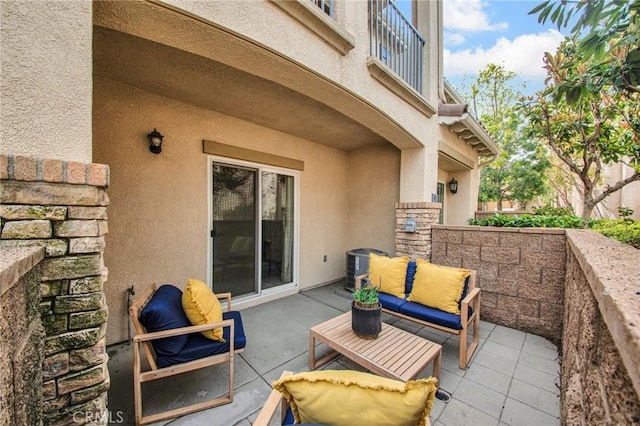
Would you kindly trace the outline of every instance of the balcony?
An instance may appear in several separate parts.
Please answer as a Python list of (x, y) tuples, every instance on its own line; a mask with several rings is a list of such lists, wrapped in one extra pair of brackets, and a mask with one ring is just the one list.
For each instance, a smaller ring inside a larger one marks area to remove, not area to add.
[(370, 55), (381, 61), (405, 82), (419, 93), (422, 93), (423, 55), (425, 40), (422, 36), (396, 6), (391, 0), (369, 0), (369, 35)]

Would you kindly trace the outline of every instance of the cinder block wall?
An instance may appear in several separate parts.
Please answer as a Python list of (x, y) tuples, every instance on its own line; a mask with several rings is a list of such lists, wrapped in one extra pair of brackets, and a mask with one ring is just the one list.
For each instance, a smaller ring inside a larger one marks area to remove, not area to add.
[(432, 225), (432, 247), (431, 262), (438, 264), (478, 270), (478, 286), (482, 289), (481, 302), (481, 318), (488, 321), (539, 335), (559, 344), (562, 336), (564, 285), (566, 258), (566, 237), (563, 229), (526, 228), (510, 228)]
[(640, 251), (591, 231), (567, 230), (569, 249), (568, 254), (562, 349), (562, 417), (565, 424), (608, 425), (636, 425), (640, 423)]
[(40, 370), (43, 403), (41, 408), (43, 424), (98, 424), (107, 422), (106, 406), (109, 383), (105, 337), (108, 312), (103, 287), (107, 274), (103, 263), (104, 237), (107, 231), (107, 206), (109, 202), (106, 192), (109, 180), (109, 168), (105, 165), (6, 155), (0, 155), (0, 248), (44, 247), (45, 257), (41, 263), (37, 300), (43, 326), (46, 334), (43, 344), (45, 357)]
[(39, 262), (44, 258), (44, 249), (38, 248), (0, 249), (0, 423), (8, 425), (41, 425), (42, 418), (41, 405), (43, 397), (42, 384), (42, 362), (44, 358), (43, 340), (44, 333), (39, 314)]

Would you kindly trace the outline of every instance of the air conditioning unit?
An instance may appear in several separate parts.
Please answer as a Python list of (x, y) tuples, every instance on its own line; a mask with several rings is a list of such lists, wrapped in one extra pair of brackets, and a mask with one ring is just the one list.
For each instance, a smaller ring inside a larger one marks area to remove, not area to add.
[(371, 248), (359, 248), (348, 251), (346, 259), (347, 266), (346, 268), (347, 272), (345, 289), (351, 291), (355, 290), (355, 277), (367, 273), (369, 265), (369, 254), (373, 253), (380, 256), (388, 256), (388, 253), (383, 251)]

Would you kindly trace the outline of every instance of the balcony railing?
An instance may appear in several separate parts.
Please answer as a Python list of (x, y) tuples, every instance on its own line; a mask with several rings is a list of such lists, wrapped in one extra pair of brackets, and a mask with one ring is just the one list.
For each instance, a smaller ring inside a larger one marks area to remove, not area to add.
[(424, 39), (411, 23), (403, 15), (391, 0), (369, 0), (369, 25), (370, 55), (376, 57), (418, 92), (422, 94), (422, 79)]

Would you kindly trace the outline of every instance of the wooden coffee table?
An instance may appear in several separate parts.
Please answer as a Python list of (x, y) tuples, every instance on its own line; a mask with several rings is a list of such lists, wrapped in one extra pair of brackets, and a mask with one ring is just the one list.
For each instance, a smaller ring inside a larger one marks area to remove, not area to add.
[[(310, 328), (309, 364), (311, 371), (340, 355), (343, 355), (366, 369), (379, 375), (403, 381), (407, 381), (416, 377), (429, 363), (433, 362), (433, 376), (439, 379), (442, 349), (441, 345), (382, 322), (382, 331), (376, 339), (364, 339), (356, 336), (351, 327), (351, 312), (348, 312)], [(315, 349), (316, 339), (330, 347), (333, 351), (319, 359), (315, 360)]]

